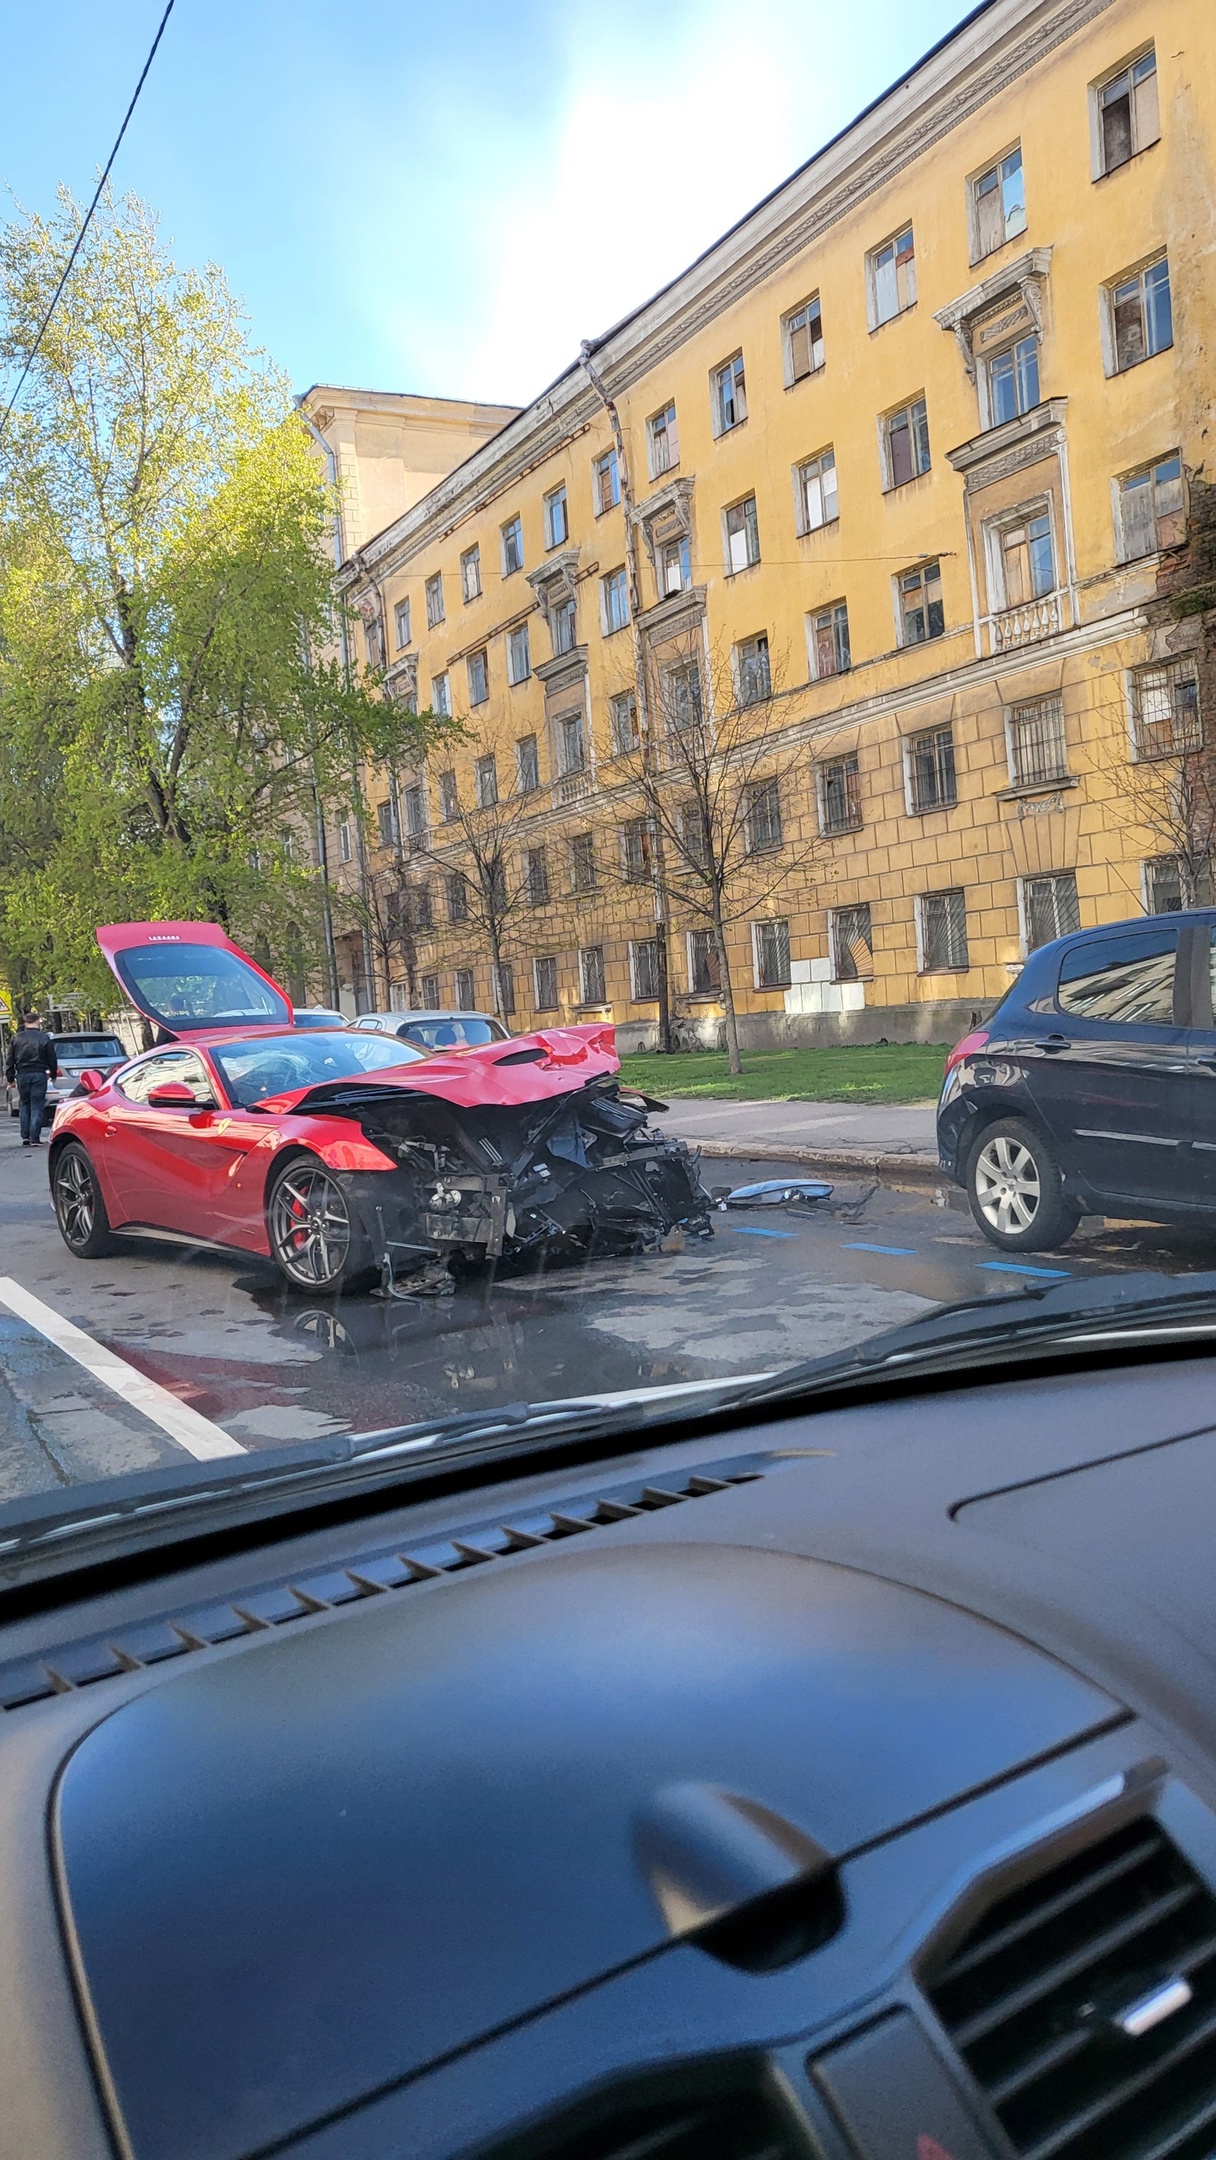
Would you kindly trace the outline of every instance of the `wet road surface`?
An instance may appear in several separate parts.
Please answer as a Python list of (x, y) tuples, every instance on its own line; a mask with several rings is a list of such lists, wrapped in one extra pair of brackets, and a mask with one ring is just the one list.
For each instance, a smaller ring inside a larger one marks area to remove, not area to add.
[[(63, 1247), (48, 1203), (45, 1153), (24, 1152), (0, 1131), (0, 1301), (0, 1425), (0, 1499), (171, 1461), (232, 1445), (252, 1449), (521, 1401), (766, 1371), (838, 1349), (946, 1302), (1094, 1272), (1151, 1268), (1172, 1274), (1216, 1266), (1216, 1236), (1090, 1221), (1061, 1252), (1008, 1262), (978, 1235), (960, 1194), (943, 1187), (836, 1182), (831, 1199), (811, 1207), (715, 1215), (715, 1236), (672, 1253), (470, 1281), (448, 1298), (388, 1302), (373, 1296), (313, 1302), (288, 1294), (269, 1265), (145, 1240), (92, 1263), (74, 1260)], [(780, 1165), (711, 1161), (703, 1169), (710, 1189), (781, 1175)], [(89, 1367), (90, 1344), (115, 1355), (100, 1372)], [(32, 1292), (34, 1323), (13, 1308)], [(66, 1347), (50, 1338), (64, 1321)], [(132, 1372), (152, 1387), (126, 1386)]]

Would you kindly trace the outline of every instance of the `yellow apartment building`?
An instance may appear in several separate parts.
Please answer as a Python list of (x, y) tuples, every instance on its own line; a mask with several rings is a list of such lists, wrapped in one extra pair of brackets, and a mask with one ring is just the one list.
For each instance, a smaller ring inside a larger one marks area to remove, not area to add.
[[(723, 939), (744, 1041), (949, 1038), (1002, 996), (1030, 947), (1068, 929), (1207, 897), (1203, 725), (1216, 606), (1216, 518), (1207, 477), (1216, 325), (1216, 16), (1209, 0), (991, 0), (663, 291), (598, 339), (557, 381), (347, 554), (340, 580), (391, 695), (462, 719), (466, 738), (422, 772), (368, 775), (367, 879), (394, 898), (394, 944), (344, 943), (352, 1003), (492, 1003), (489, 943), (460, 897), (479, 801), (506, 837), (498, 994), (516, 1026), (605, 1016), (637, 1043), (655, 1032), (658, 912), (674, 1012), (712, 1041), (723, 1008), (718, 946), (678, 875), (682, 741), (691, 713), (713, 749), (715, 802), (738, 800)], [(334, 850), (355, 868), (348, 830)]]

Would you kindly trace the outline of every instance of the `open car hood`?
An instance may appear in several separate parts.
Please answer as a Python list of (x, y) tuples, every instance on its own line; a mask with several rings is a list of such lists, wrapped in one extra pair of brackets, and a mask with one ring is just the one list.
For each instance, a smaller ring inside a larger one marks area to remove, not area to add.
[(162, 921), (102, 926), (95, 930), (98, 944), (126, 997), (142, 1014), (173, 1037), (220, 1028), (248, 1026), (276, 1027), (293, 1025), (293, 1009), (288, 995), (215, 924), (202, 922)]
[(261, 1100), (257, 1108), (277, 1117), (373, 1105), (387, 1093), (403, 1092), (440, 1098), (457, 1108), (516, 1107), (568, 1093), (620, 1069), (614, 1027), (596, 1024), (545, 1030), (504, 1042), (433, 1054), (413, 1063), (326, 1081)]

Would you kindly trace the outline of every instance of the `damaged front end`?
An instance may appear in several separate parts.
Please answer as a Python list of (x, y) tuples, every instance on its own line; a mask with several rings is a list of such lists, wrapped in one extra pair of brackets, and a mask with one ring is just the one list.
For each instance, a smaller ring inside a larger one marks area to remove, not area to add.
[(551, 1260), (670, 1249), (679, 1236), (712, 1237), (710, 1197), (700, 1182), (697, 1157), (683, 1143), (648, 1126), (648, 1098), (630, 1096), (612, 1077), (600, 1077), (573, 1091), (522, 1105), (462, 1107), (425, 1093), (381, 1090), (341, 1106), (341, 1114), (355, 1115), (368, 1141), (400, 1164), (398, 1175), (354, 1175), (350, 1182), (372, 1253), (389, 1294), (440, 1294), (454, 1286), (456, 1274), (481, 1263), (542, 1254)]

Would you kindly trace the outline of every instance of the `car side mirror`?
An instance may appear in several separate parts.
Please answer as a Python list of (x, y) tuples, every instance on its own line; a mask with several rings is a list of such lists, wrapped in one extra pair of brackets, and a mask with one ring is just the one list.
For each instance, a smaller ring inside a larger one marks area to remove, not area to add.
[(151, 1089), (146, 1099), (150, 1107), (179, 1108), (193, 1108), (200, 1107), (192, 1088), (179, 1081), (166, 1081)]
[(81, 1090), (87, 1095), (94, 1095), (103, 1091), (109, 1084), (104, 1075), (96, 1069), (86, 1069), (80, 1074), (78, 1083)]

